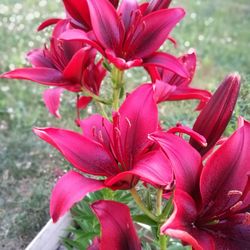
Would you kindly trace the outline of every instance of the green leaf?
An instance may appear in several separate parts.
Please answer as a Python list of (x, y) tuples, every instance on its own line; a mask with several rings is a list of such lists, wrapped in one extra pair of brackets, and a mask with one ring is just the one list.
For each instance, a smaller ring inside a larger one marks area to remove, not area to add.
[(157, 226), (157, 224), (154, 220), (150, 219), (147, 215), (141, 214), (140, 215), (136, 215), (132, 216), (133, 220), (137, 222), (145, 224), (151, 226)]

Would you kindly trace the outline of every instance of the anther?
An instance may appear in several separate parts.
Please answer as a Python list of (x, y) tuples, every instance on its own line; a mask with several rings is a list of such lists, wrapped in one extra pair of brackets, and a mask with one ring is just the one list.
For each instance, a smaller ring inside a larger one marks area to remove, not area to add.
[(236, 212), (234, 211), (240, 210), (238, 209), (242, 206), (243, 202), (242, 201), (238, 201), (235, 205), (233, 205), (230, 209), (231, 212)]

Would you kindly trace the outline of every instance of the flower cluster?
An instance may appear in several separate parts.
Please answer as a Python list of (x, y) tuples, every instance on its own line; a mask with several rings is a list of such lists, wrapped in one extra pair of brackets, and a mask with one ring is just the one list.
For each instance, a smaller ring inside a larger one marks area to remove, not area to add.
[[(45, 21), (38, 27), (39, 31), (53, 25), (53, 31), (48, 46), (28, 52), (27, 58), (33, 67), (16, 69), (1, 75), (2, 78), (22, 79), (53, 87), (46, 90), (43, 95), (44, 102), (50, 113), (59, 118), (60, 95), (64, 91), (76, 92), (77, 125), (81, 128), (81, 132), (51, 127), (33, 129), (34, 133), (59, 151), (74, 168), (58, 180), (52, 192), (50, 207), (50, 213), (54, 223), (62, 216), (77, 202), (81, 201), (88, 193), (107, 188), (113, 191), (120, 190), (129, 190), (135, 202), (145, 215), (154, 222), (158, 229), (157, 239), (162, 250), (167, 248), (167, 236), (179, 239), (185, 244), (189, 244), (195, 249), (250, 249), (250, 123), (240, 116), (237, 130), (228, 138), (222, 138), (223, 133), (231, 117), (240, 90), (240, 78), (238, 74), (229, 74), (222, 82), (213, 96), (209, 91), (190, 87), (196, 68), (196, 55), (195, 51), (176, 57), (159, 49), (166, 40), (176, 44), (170, 33), (185, 14), (183, 8), (169, 8), (171, 0), (152, 0), (142, 3), (136, 0), (63, 0), (66, 13), (66, 18), (52, 18)], [(142, 249), (127, 205), (111, 200), (98, 200), (90, 206), (100, 222), (102, 234), (94, 239), (88, 249)], [(173, 128), (161, 128), (158, 114), (158, 104), (162, 102), (183, 100), (197, 99), (199, 115), (191, 128), (179, 123)], [(142, 67), (152, 80), (148, 83), (143, 83), (130, 93), (126, 93), (126, 84), (124, 72), (133, 67)], [(156, 192), (156, 209), (148, 208), (137, 192), (137, 187), (141, 182), (146, 190), (152, 186)], [(100, 113), (81, 119), (80, 113), (92, 100), (100, 109)], [(102, 95), (103, 79), (109, 80), (113, 93), (109, 100)], [(188, 141), (183, 134), (190, 136)]]

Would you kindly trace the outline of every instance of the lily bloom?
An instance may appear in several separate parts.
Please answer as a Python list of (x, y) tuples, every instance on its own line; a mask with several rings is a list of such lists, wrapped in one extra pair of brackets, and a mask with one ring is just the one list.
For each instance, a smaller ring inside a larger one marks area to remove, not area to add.
[[(59, 21), (55, 27), (50, 42), (50, 48), (38, 49), (33, 50), (27, 54), (28, 61), (32, 64), (32, 68), (24, 68), (16, 69), (1, 75), (2, 78), (20, 79), (33, 81), (43, 85), (56, 87), (56, 88), (47, 90), (44, 94), (44, 100), (46, 105), (51, 113), (59, 117), (58, 109), (59, 107), (60, 93), (65, 89), (74, 92), (82, 92), (84, 89), (98, 96), (101, 83), (106, 73), (105, 69), (102, 66), (102, 60), (95, 63), (96, 50), (88, 46), (84, 46), (83, 42), (73, 41), (59, 41), (58, 36), (68, 28), (68, 21)], [(89, 100), (85, 98), (85, 100), (90, 101), (90, 98)]]
[(136, 250), (140, 250), (141, 246), (140, 241), (137, 235), (136, 230), (131, 217), (129, 209), (126, 205), (113, 201), (103, 200), (95, 202), (91, 205), (92, 210), (96, 215), (101, 225), (101, 238), (96, 238), (93, 243), (87, 250), (100, 250), (98, 249), (107, 250), (113, 249), (120, 250), (129, 250), (127, 249)]
[[(241, 127), (236, 130), (215, 152), (211, 154), (206, 162), (204, 167), (200, 169), (200, 165), (191, 166), (197, 171), (201, 171), (200, 177), (196, 181), (197, 188), (196, 192), (191, 194), (185, 187), (177, 188), (174, 194), (174, 211), (172, 215), (161, 228), (161, 233), (177, 238), (197, 250), (207, 249), (244, 250), (250, 249), (250, 215), (249, 211), (250, 207), (250, 154), (250, 123), (245, 120)], [(193, 185), (194, 179), (192, 175), (185, 175), (185, 182)]]
[(155, 96), (157, 103), (168, 101), (183, 100), (192, 99), (196, 99), (200, 100), (203, 105), (207, 103), (211, 96), (210, 92), (201, 89), (193, 88), (189, 86), (192, 81), (195, 72), (196, 66), (196, 52), (192, 52), (181, 56), (178, 60), (185, 68), (189, 74), (189, 78), (182, 77), (175, 73), (161, 67), (154, 67), (156, 66), (147, 67), (147, 71), (148, 71), (151, 77), (153, 83), (155, 83)]
[[(66, 19), (56, 18), (50, 18), (41, 23), (38, 28), (38, 31), (42, 30), (51, 25), (53, 25), (57, 23), (61, 20), (68, 20), (72, 26), (77, 28), (82, 29), (87, 32), (92, 30), (92, 28), (89, 11), (87, 3), (87, 0), (63, 0), (64, 7), (66, 12)], [(115, 9), (118, 6), (119, 0), (108, 0), (114, 5)]]
[(240, 76), (236, 73), (234, 74), (229, 74), (222, 82), (210, 100), (207, 104), (202, 110), (194, 123), (193, 130), (202, 135), (206, 138), (207, 143), (207, 147), (202, 147), (195, 141), (191, 137), (190, 144), (199, 151), (203, 157), (216, 143), (220, 138), (224, 131), (232, 115), (238, 96), (240, 88)]
[(122, 70), (136, 66), (160, 65), (171, 70), (184, 77), (188, 77), (188, 73), (182, 65), (174, 56), (164, 53), (156, 52), (168, 37), (170, 32), (174, 27), (183, 17), (185, 13), (183, 9), (179, 8), (167, 9), (161, 9), (144, 16), (141, 11), (139, 5), (136, 0), (123, 0), (116, 10), (112, 4), (107, 0), (99, 0), (98, 2), (94, 0), (87, 0), (93, 31), (95, 38), (89, 37), (89, 33), (84, 32), (83, 30), (77, 29), (69, 30), (61, 35), (61, 40), (73, 40), (84, 41), (97, 49), (105, 57), (118, 68)]
[(156, 147), (152, 141), (148, 139), (148, 135), (158, 129), (158, 113), (156, 104), (153, 97), (153, 91), (151, 83), (142, 85), (129, 95), (121, 106), (118, 112), (113, 114), (113, 123), (98, 115), (93, 115), (87, 119), (81, 120), (80, 124), (83, 131), (83, 135), (72, 131), (55, 128), (34, 128), (35, 134), (50, 144), (62, 153), (63, 156), (80, 172), (95, 176), (101, 176), (102, 180), (97, 180), (90, 177), (86, 177), (79, 173), (72, 170), (63, 176), (57, 183), (52, 193), (50, 210), (52, 219), (55, 221), (67, 211), (74, 203), (79, 201), (89, 192), (98, 190), (106, 187), (114, 190), (119, 189), (129, 189), (133, 187), (141, 180), (152, 185), (164, 187), (168, 185), (173, 179), (171, 165), (159, 147)]

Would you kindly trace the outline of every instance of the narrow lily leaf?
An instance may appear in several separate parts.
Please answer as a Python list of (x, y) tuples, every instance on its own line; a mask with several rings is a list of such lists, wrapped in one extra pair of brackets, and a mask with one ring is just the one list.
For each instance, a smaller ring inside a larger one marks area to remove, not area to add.
[(157, 226), (157, 224), (154, 220), (150, 219), (147, 215), (143, 214), (141, 214), (133, 216), (133, 221), (134, 221), (145, 224), (151, 226)]
[(98, 2), (94, 0), (87, 0), (89, 8), (90, 14), (93, 30), (99, 42), (106, 48), (110, 49), (115, 50), (119, 49), (122, 43), (124, 35), (124, 28), (116, 11), (113, 5), (107, 0), (98, 0)]
[(203, 155), (210, 150), (221, 136), (225, 129), (230, 119), (234, 109), (237, 99), (240, 87), (240, 76), (237, 74), (232, 74), (226, 77), (205, 107), (203, 108), (195, 122), (193, 129), (195, 131), (202, 135), (206, 138), (208, 145), (205, 149), (199, 145), (192, 139), (190, 140), (190, 144), (199, 151), (201, 155)]
[(90, 174), (106, 176), (113, 175), (117, 172), (116, 163), (108, 151), (105, 150), (102, 145), (94, 141), (75, 132), (67, 130), (54, 128), (34, 128), (33, 130), (35, 134), (48, 143), (60, 151), (63, 155), (73, 166), (82, 171)]
[(59, 112), (60, 102), (60, 98), (62, 93), (64, 89), (62, 88), (51, 88), (53, 89), (48, 89), (43, 92), (43, 99), (46, 106), (49, 112), (53, 115), (58, 118), (61, 118), (61, 116)]
[(49, 19), (48, 19), (43, 22), (38, 26), (37, 31), (40, 31), (48, 27), (49, 26), (53, 25), (57, 23), (63, 19), (57, 18), (51, 18)]
[(129, 47), (129, 51), (130, 55), (132, 55), (136, 58), (142, 58), (150, 56), (154, 52), (161, 46), (168, 37), (170, 32), (176, 25), (185, 15), (185, 11), (180, 8), (175, 8), (171, 9), (166, 9), (153, 12), (143, 17), (140, 23), (136, 29), (134, 33), (134, 38), (132, 42)]
[(198, 152), (191, 147), (186, 141), (177, 136), (164, 132), (156, 132), (152, 134), (149, 137), (159, 144), (163, 151), (169, 159), (172, 165), (172, 166), (176, 181), (176, 187), (190, 194), (196, 193), (198, 189), (198, 185), (201, 169), (201, 158)]
[(52, 192), (50, 204), (50, 214), (54, 223), (73, 206), (77, 202), (83, 199), (85, 195), (91, 192), (97, 191), (104, 188), (103, 182), (98, 180), (89, 179), (74, 171), (70, 171), (58, 180)]
[(120, 250), (129, 250), (127, 249), (136, 250), (141, 250), (141, 245), (131, 218), (129, 209), (126, 205), (113, 201), (107, 201), (101, 200), (92, 204), (91, 206), (99, 221), (101, 225), (101, 230), (100, 249), (105, 250), (115, 249)]
[(143, 61), (145, 66), (156, 66), (161, 67), (165, 69), (169, 70), (185, 78), (189, 77), (189, 73), (183, 65), (177, 58), (172, 55), (166, 53), (160, 52), (156, 52), (147, 58)]

